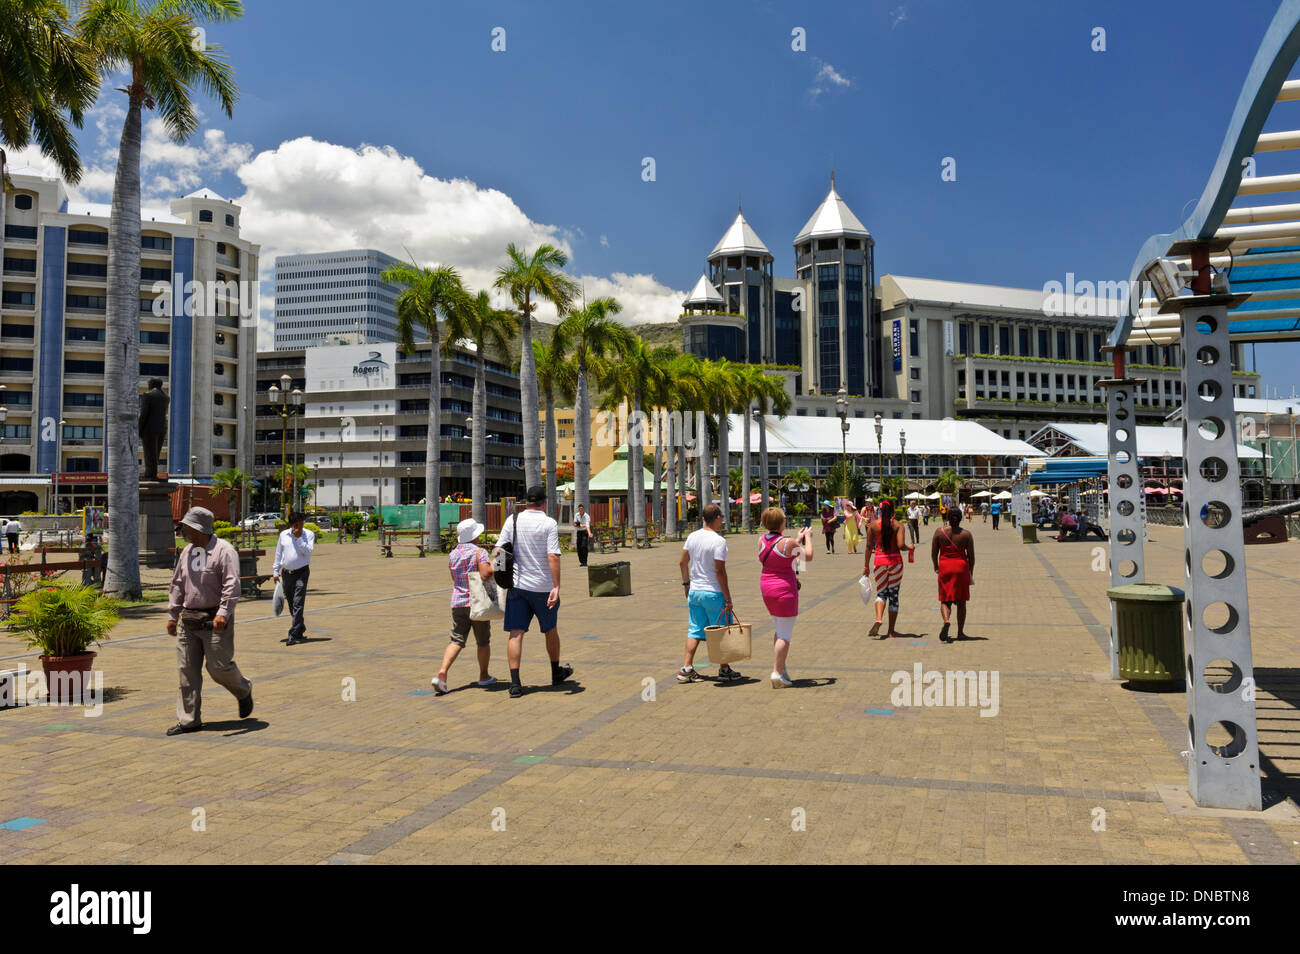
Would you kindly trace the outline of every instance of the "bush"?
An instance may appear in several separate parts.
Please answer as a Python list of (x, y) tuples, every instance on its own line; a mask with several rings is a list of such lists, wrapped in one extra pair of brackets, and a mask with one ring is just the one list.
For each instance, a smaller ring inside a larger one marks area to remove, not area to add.
[(313, 534), (319, 535), (321, 531), (319, 525), (315, 523), (304, 523), (304, 528), (313, 532)]
[(214, 520), (214, 530), (219, 531), (223, 529), (230, 528), (233, 526), (230, 522), (221, 520)]
[(224, 527), (215, 527), (215, 534), (219, 539), (228, 540), (233, 540), (237, 539), (239, 533), (238, 529), (228, 525)]
[(288, 522), (282, 518), (278, 518), (274, 524), (274, 529), (277, 531), (282, 531), (288, 528)]

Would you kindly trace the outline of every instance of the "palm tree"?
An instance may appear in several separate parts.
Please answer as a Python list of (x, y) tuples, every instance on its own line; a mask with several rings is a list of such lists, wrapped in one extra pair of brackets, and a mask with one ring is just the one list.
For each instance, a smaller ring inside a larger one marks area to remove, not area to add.
[(105, 395), (109, 510), (113, 515), (114, 535), (103, 592), (135, 598), (141, 594), (138, 557), (139, 473), (136, 427), (112, 425), (137, 418), (139, 398), (139, 294), (141, 249), (140, 168), (142, 109), (156, 109), (171, 139), (181, 143), (196, 131), (200, 122), (190, 96), (197, 85), (215, 99), (229, 118), (238, 94), (231, 68), (214, 44), (194, 44), (198, 21), (231, 22), (243, 14), (240, 0), (160, 0), (142, 3), (129, 0), (88, 0), (77, 22), (78, 35), (91, 49), (102, 75), (129, 72), (128, 103), (119, 149), (108, 234)]
[(473, 343), (475, 354), (475, 375), (472, 402), (471, 449), (471, 489), (473, 518), (480, 523), (486, 522), (486, 484), (485, 461), (487, 416), (485, 372), (486, 366), (485, 348), (491, 348), (498, 357), (508, 360), (510, 341), (518, 331), (518, 321), (513, 312), (494, 308), (486, 291), (480, 291), (473, 300), (471, 309), (454, 309), (447, 314), (448, 348), (462, 338)]
[(545, 457), (547, 464), (544, 476), (547, 502), (547, 514), (553, 518), (558, 518), (558, 503), (556, 495), (557, 449), (557, 436), (554, 416), (556, 396), (567, 403), (574, 389), (573, 368), (565, 359), (566, 341), (558, 328), (548, 344), (533, 340), (532, 346), (537, 384), (544, 403), (545, 427)]
[(727, 468), (729, 464), (729, 412), (737, 403), (737, 389), (739, 373), (734, 363), (724, 360), (702, 362), (702, 372), (708, 410), (717, 422), (717, 454), (716, 471), (719, 481), (719, 493), (722, 503), (724, 529), (730, 529), (730, 492)]
[[(217, 498), (241, 493), (244, 488), (249, 485), (251, 478), (237, 467), (233, 467), (226, 470), (215, 473), (212, 478), (210, 493)], [(231, 506), (236, 515), (231, 522), (237, 524), (243, 515), (239, 511), (238, 503), (234, 502)]]
[(521, 320), (520, 378), (523, 425), (525, 483), (529, 487), (541, 484), (540, 443), (538, 436), (538, 385), (532, 345), (532, 316), (540, 301), (549, 301), (555, 306), (561, 319), (567, 315), (579, 290), (578, 284), (560, 271), (568, 262), (565, 252), (546, 244), (539, 246), (530, 258), (511, 242), (507, 247), (508, 264), (499, 267), (494, 287), (505, 291), (516, 306)]
[(461, 316), (473, 309), (474, 305), (455, 268), (448, 266), (424, 267), (403, 263), (387, 268), (381, 275), (382, 281), (403, 287), (395, 301), (398, 349), (408, 355), (415, 351), (414, 333), (421, 326), (429, 336), (431, 366), (426, 440), (424, 528), (436, 539), (439, 532), (441, 411), (441, 334), (438, 319), (456, 313)]
[[(652, 419), (655, 447), (652, 463), (652, 519), (658, 532), (665, 532), (667, 527), (664, 508), (667, 501), (660, 494), (660, 482), (666, 452), (671, 467), (673, 445), (670, 435), (665, 433), (665, 427), (672, 427), (668, 411), (673, 406), (676, 395), (676, 384), (674, 376), (678, 353), (671, 349), (656, 349), (655, 354), (660, 364), (647, 392), (647, 396), (652, 407)], [(672, 494), (673, 482), (670, 475), (667, 487), (668, 495)]]
[(756, 404), (759, 428), (759, 459), (761, 492), (765, 507), (770, 499), (766, 416), (772, 412), (783, 418), (790, 410), (792, 401), (781, 376), (773, 374), (762, 374), (756, 378), (752, 394)]
[[(99, 88), (99, 73), (91, 48), (80, 37), (71, 32), (67, 7), (56, 0), (8, 0), (0, 4), (0, 143), (17, 150), (36, 142), (43, 153), (53, 160), (65, 180), (75, 183), (81, 178), (82, 166), (70, 125), (81, 128), (85, 111), (95, 103)], [(9, 192), (4, 149), (0, 149), (0, 173)], [(0, 206), (0, 228), (4, 210)]]
[(574, 505), (581, 505), (590, 513), (589, 489), (591, 433), (589, 376), (592, 364), (626, 348), (629, 331), (612, 317), (623, 309), (613, 297), (600, 297), (572, 312), (561, 323), (557, 331), (565, 336), (574, 370), (576, 396), (574, 426), (575, 430)]
[(665, 369), (677, 352), (668, 347), (652, 348), (639, 336), (631, 335), (612, 368), (606, 393), (606, 407), (614, 407), (625, 401), (630, 413), (627, 434), (627, 463), (629, 502), (634, 539), (639, 539), (643, 531), (645, 515), (644, 454), (643, 450), (644, 432), (642, 412), (648, 395), (659, 393), (664, 386), (666, 374)]

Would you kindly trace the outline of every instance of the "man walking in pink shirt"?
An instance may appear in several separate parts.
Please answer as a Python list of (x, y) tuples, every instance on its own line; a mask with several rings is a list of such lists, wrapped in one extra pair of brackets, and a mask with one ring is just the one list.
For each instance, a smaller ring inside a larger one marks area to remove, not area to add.
[(193, 507), (186, 513), (178, 529), (189, 543), (179, 555), (170, 588), (168, 634), (177, 637), (179, 679), (178, 724), (167, 730), (169, 736), (197, 731), (202, 728), (201, 711), (202, 664), (212, 678), (237, 697), (239, 718), (247, 718), (253, 710), (251, 683), (242, 674), (233, 659), (234, 628), (233, 616), (240, 590), (238, 555), (232, 544), (215, 536), (213, 514), (205, 508)]

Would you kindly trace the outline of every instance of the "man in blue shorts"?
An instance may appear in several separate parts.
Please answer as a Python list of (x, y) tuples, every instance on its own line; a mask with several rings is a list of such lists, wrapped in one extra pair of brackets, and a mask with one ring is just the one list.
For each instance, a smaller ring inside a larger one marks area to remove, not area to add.
[(506, 520), (498, 539), (497, 546), (512, 542), (514, 559), (514, 581), (507, 594), (504, 627), (509, 633), (507, 653), (511, 676), (510, 697), (517, 698), (524, 694), (519, 675), (522, 651), (522, 639), (534, 617), (545, 637), (547, 652), (551, 662), (552, 685), (559, 685), (570, 679), (574, 667), (559, 663), (560, 645), (557, 627), (560, 581), (560, 551), (557, 522), (544, 513), (546, 495), (543, 486), (534, 486), (527, 489), (525, 507)]
[[(702, 527), (687, 536), (679, 563), (683, 586), (687, 592), (689, 623), (683, 667), (677, 673), (677, 681), (684, 683), (702, 681), (703, 677), (693, 667), (693, 659), (700, 642), (705, 640), (705, 627), (717, 624), (723, 615), (731, 612), (733, 607), (725, 563), (728, 552), (726, 540), (718, 532), (722, 525), (722, 511), (718, 504), (711, 503), (704, 508), (702, 515)], [(727, 682), (739, 681), (743, 677), (726, 663), (719, 668), (718, 679)]]

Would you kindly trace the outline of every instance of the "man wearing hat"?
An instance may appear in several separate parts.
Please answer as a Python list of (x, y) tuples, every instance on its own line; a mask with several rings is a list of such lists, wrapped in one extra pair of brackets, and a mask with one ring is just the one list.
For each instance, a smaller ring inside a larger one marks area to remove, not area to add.
[(536, 485), (528, 488), (525, 496), (526, 506), (507, 519), (498, 540), (498, 549), (506, 543), (513, 544), (514, 578), (507, 596), (504, 625), (509, 634), (508, 657), (511, 675), (510, 698), (518, 698), (524, 693), (519, 676), (523, 637), (534, 617), (545, 637), (547, 651), (551, 664), (552, 685), (561, 685), (572, 675), (573, 667), (559, 663), (560, 645), (557, 627), (560, 577), (560, 551), (557, 522), (543, 511), (546, 495), (543, 487)]
[(446, 679), (450, 667), (466, 644), (471, 628), (474, 634), (480, 671), (477, 685), (484, 688), (493, 685), (497, 680), (489, 674), (491, 624), (489, 620), (470, 620), (469, 576), (476, 572), (484, 582), (492, 580), (492, 567), (488, 553), (475, 543), (486, 528), (471, 518), (461, 521), (457, 527), (458, 544), (449, 555), (449, 569), (453, 585), (450, 604), (452, 616), (451, 640), (445, 651), (441, 668), (432, 681), (435, 695), (443, 695), (448, 691)]
[(247, 718), (254, 708), (250, 682), (242, 674), (233, 659), (233, 614), (240, 590), (238, 553), (229, 542), (218, 538), (213, 529), (214, 517), (211, 511), (195, 506), (186, 513), (178, 529), (189, 543), (179, 555), (170, 588), (168, 634), (177, 637), (179, 679), (178, 724), (167, 730), (168, 736), (197, 731), (202, 727), (201, 710), (202, 664), (212, 678), (238, 698), (239, 718)]

